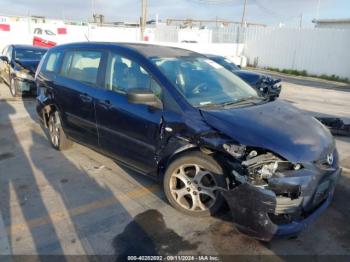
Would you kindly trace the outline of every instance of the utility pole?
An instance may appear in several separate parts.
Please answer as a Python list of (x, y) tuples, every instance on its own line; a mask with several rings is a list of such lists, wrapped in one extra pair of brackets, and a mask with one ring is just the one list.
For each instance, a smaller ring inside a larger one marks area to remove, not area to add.
[(91, 3), (91, 7), (92, 17), (94, 17), (95, 13), (95, 0), (92, 0)]
[(247, 1), (248, 0), (244, 0), (243, 13), (242, 12), (241, 26), (243, 26), (245, 22), (246, 7)]
[(316, 19), (319, 19), (319, 14), (320, 10), (321, 0), (318, 0), (316, 12)]
[(145, 40), (144, 39), (144, 35), (147, 19), (147, 0), (141, 0), (141, 14), (140, 21), (141, 37), (141, 41)]
[(303, 13), (300, 14), (299, 28), (300, 29), (302, 29), (303, 17)]

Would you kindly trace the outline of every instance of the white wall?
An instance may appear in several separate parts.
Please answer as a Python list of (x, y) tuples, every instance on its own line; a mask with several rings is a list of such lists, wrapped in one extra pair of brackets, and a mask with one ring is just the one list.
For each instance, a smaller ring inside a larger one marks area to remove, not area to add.
[(309, 73), (319, 75), (324, 74), (350, 78), (350, 54), (349, 50), (350, 44), (350, 30), (318, 29), (306, 29), (268, 28), (264, 28), (257, 30), (249, 30), (248, 27), (245, 42), (245, 46), (243, 54), (248, 58), (248, 63), (251, 64), (257, 63), (257, 67), (272, 67), (282, 69), (286, 69), (305, 70)]
[[(33, 30), (37, 27), (47, 28), (56, 33), (57, 31), (57, 27), (65, 27), (67, 31), (67, 35), (58, 35), (54, 36), (40, 35), (44, 39), (56, 42), (58, 44), (73, 42), (92, 41), (119, 42), (137, 42), (140, 38), (140, 28), (109, 27), (102, 27), (93, 25), (85, 26), (66, 25), (62, 24), (58, 25), (49, 25), (29, 24), (26, 22), (20, 23), (16, 22), (11, 24), (11, 32), (4, 32), (0, 31), (0, 51), (6, 44), (32, 44), (33, 40)], [(146, 34), (149, 40), (148, 43), (167, 45), (183, 48), (205, 54), (211, 54), (222, 55), (230, 58), (238, 64), (241, 64), (241, 58), (239, 57), (242, 53), (243, 49), (243, 44), (225, 43), (211, 43), (211, 34), (210, 30), (203, 30), (193, 29), (195, 30), (184, 29), (168, 32), (165, 27), (160, 30), (166, 34), (176, 34), (174, 43), (164, 42), (157, 41), (157, 34), (156, 29), (148, 28)], [(181, 43), (182, 40), (191, 40), (199, 42), (197, 43)], [(166, 40), (170, 37), (166, 36)]]
[(109, 27), (102, 27), (91, 25), (90, 26), (60, 25), (54, 25), (30, 24), (27, 22), (15, 22), (10, 24), (10, 32), (0, 31), (0, 50), (2, 50), (5, 45), (12, 44), (33, 44), (33, 36), (34, 38), (33, 30), (37, 27), (45, 28), (49, 29), (55, 33), (57, 33), (57, 28), (65, 27), (67, 30), (67, 34), (50, 36), (52, 35), (37, 35), (46, 40), (52, 41), (58, 44), (68, 43), (72, 42), (91, 41), (122, 42), (129, 41), (133, 42), (139, 40), (140, 32), (138, 28)]
[(155, 42), (156, 44), (175, 47), (181, 48), (189, 50), (203, 54), (208, 54), (219, 55), (224, 56), (230, 59), (237, 64), (243, 67), (247, 66), (246, 65), (246, 59), (242, 55), (244, 46), (243, 44), (227, 43), (179, 43), (159, 42)]
[(24, 22), (19, 22), (11, 24), (10, 32), (4, 31), (0, 31), (0, 51), (3, 51), (2, 50), (5, 45), (14, 44), (32, 44), (33, 39), (31, 35), (29, 34), (29, 30), (28, 23)]
[[(238, 64), (245, 66), (243, 55), (248, 58), (248, 63), (252, 64), (256, 62), (258, 67), (271, 67), (283, 69), (305, 70), (309, 73), (319, 75), (324, 74), (350, 78), (350, 30), (322, 29), (311, 29), (265, 28), (243, 28), (232, 30), (225, 30), (224, 34), (220, 36), (222, 30), (214, 33), (216, 41), (235, 41), (232, 39), (239, 39), (240, 44), (232, 43), (211, 43), (214, 34), (209, 30), (200, 30), (178, 29), (174, 27), (161, 27), (159, 28), (147, 28), (146, 34), (150, 43), (158, 43), (176, 46), (202, 53), (222, 55), (230, 58)], [(64, 25), (63, 23), (49, 25), (55, 33), (57, 27), (67, 27), (67, 35), (45, 36), (45, 39), (57, 42), (58, 44), (81, 41), (100, 41), (121, 42), (126, 41), (131, 42), (140, 41), (140, 28), (106, 27), (100, 27), (92, 25), (84, 26)], [(24, 21), (11, 23), (11, 32), (0, 31), (0, 51), (6, 44), (33, 44), (33, 29), (36, 25)], [(198, 40), (199, 44), (181, 43), (182, 40)]]

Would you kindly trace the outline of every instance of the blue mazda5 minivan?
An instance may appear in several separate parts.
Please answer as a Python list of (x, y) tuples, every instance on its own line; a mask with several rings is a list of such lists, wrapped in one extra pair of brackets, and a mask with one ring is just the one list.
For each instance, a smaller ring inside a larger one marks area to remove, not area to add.
[(338, 156), (333, 137), (323, 125), (313, 117), (307, 116), (288, 103), (280, 100), (270, 101), (260, 96), (257, 91), (222, 66), (202, 55), (191, 51), (170, 47), (133, 43), (98, 43), (89, 42), (62, 45), (50, 49), (42, 60), (36, 74), (37, 96), (37, 112), (48, 132), (52, 146), (58, 150), (67, 149), (75, 141), (111, 157), (119, 163), (161, 181), (166, 197), (172, 206), (188, 215), (203, 216), (216, 213), (225, 202), (230, 207), (233, 222), (240, 231), (259, 239), (267, 241), (276, 236), (295, 235), (323, 211), (331, 201), (337, 179), (341, 172), (338, 163)]

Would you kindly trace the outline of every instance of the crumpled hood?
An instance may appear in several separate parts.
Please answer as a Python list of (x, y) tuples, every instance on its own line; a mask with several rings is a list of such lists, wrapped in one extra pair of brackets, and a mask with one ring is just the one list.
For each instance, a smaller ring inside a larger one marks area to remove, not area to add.
[(16, 61), (18, 67), (28, 70), (30, 73), (35, 74), (37, 67), (40, 61), (36, 60), (25, 60), (23, 61)]
[(295, 163), (300, 163), (318, 160), (330, 151), (334, 145), (333, 138), (329, 130), (313, 117), (307, 115), (288, 103), (277, 99), (276, 101), (254, 106), (219, 110), (201, 110), (203, 116), (206, 122), (226, 135), (244, 145), (249, 146), (263, 148), (276, 153), (288, 160)]

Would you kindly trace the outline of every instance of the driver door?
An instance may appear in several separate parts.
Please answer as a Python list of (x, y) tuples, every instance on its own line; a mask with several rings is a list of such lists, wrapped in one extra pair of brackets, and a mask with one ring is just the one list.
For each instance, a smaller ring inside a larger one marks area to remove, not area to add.
[(110, 53), (108, 59), (106, 69), (105, 84), (103, 92), (100, 92), (96, 101), (96, 119), (99, 137), (99, 142), (101, 147), (106, 153), (132, 167), (133, 167), (145, 173), (151, 173), (156, 167), (155, 155), (160, 141), (160, 127), (162, 115), (162, 110), (145, 105), (128, 103), (127, 96), (128, 89), (137, 88), (152, 89), (160, 98), (161, 92), (161, 88), (153, 78), (138, 62), (115, 53)]

